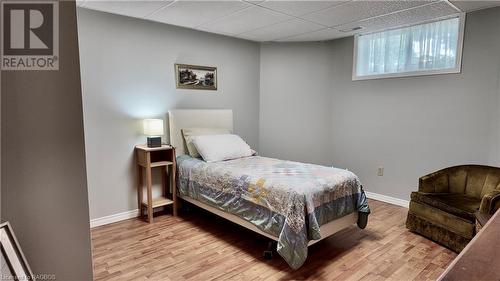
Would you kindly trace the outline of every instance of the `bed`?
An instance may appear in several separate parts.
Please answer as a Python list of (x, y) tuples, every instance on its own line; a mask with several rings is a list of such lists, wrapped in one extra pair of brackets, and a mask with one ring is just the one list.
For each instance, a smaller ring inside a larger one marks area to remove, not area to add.
[(364, 192), (357, 176), (347, 170), (257, 156), (247, 157), (213, 163), (208, 163), (200, 159), (189, 156), (181, 130), (188, 128), (223, 128), (233, 132), (233, 110), (173, 110), (168, 112), (170, 144), (176, 148), (177, 158), (177, 185), (178, 197), (188, 202), (276, 241), (276, 250), (293, 269), (300, 268), (307, 258), (307, 248), (341, 230), (357, 223), (359, 227), (364, 228), (370, 211)]

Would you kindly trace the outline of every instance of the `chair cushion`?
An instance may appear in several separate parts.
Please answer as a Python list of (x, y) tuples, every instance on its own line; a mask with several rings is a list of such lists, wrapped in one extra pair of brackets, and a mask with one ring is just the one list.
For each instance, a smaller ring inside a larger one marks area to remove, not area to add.
[(414, 201), (426, 204), (446, 212), (454, 215), (468, 220), (475, 223), (475, 213), (479, 208), (481, 200), (474, 197), (462, 194), (440, 193), (432, 193), (434, 194), (418, 192), (413, 192), (411, 195), (411, 199)]
[(465, 238), (470, 239), (474, 236), (475, 224), (469, 220), (463, 218), (437, 208), (430, 205), (412, 200), (409, 207), (409, 213), (442, 228), (452, 232)]

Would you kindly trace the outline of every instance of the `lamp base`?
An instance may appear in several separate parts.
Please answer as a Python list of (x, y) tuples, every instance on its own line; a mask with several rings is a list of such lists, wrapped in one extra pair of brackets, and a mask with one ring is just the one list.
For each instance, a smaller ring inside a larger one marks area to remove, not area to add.
[(161, 147), (161, 137), (147, 137), (147, 146), (150, 148)]

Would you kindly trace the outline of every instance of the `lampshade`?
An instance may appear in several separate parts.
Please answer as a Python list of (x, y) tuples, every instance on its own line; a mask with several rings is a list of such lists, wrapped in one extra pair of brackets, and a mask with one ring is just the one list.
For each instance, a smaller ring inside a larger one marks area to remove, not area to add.
[(144, 119), (143, 124), (144, 133), (145, 135), (156, 136), (162, 136), (164, 133), (163, 120), (161, 119)]

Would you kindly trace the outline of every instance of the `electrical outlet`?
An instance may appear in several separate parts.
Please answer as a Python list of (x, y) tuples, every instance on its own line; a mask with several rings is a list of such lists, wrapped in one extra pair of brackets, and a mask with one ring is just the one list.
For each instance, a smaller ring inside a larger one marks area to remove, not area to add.
[(377, 172), (378, 176), (383, 176), (384, 174), (384, 167), (380, 166), (379, 168), (378, 166), (378, 174)]

